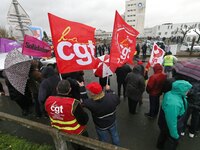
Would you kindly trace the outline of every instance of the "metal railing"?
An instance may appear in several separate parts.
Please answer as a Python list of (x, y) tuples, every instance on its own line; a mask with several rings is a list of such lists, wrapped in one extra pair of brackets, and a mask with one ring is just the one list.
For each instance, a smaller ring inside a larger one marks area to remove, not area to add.
[(47, 125), (40, 123), (36, 122), (26, 119), (11, 115), (6, 113), (0, 112), (0, 118), (1, 120), (5, 120), (17, 123), (31, 129), (37, 130), (37, 131), (49, 134), (53, 139), (55, 146), (56, 150), (71, 150), (72, 148), (70, 143), (75, 143), (82, 146), (93, 149), (98, 150), (128, 150), (125, 148), (119, 147), (114, 145), (98, 141), (98, 140), (93, 139), (79, 135), (72, 135), (61, 132), (58, 130)]

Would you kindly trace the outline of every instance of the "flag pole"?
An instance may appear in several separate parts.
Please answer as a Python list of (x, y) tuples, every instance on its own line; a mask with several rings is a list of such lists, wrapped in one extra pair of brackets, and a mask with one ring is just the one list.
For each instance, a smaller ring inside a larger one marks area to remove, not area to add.
[(59, 74), (60, 80), (62, 80), (62, 77), (60, 73)]
[(108, 75), (107, 78), (106, 84), (108, 85)]

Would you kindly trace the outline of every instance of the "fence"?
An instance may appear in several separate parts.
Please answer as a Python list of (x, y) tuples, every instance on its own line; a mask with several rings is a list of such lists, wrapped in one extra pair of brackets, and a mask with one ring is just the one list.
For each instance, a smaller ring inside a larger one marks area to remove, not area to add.
[(32, 121), (22, 118), (11, 115), (6, 113), (0, 112), (0, 118), (1, 120), (5, 120), (17, 123), (31, 129), (37, 130), (37, 131), (49, 134), (53, 138), (56, 150), (71, 150), (71, 147), (70, 142), (75, 143), (85, 147), (97, 150), (128, 150), (126, 149), (121, 147), (115, 146), (111, 144), (106, 143), (86, 137), (79, 135), (72, 135), (60, 132), (56, 129), (51, 127), (51, 126), (44, 125), (44, 124)]

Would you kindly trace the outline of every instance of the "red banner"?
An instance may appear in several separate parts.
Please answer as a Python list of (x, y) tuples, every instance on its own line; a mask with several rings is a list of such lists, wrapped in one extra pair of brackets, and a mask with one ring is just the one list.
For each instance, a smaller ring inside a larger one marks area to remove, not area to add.
[(55, 54), (57, 62), (57, 66), (60, 73), (75, 72), (75, 71), (86, 70), (94, 69), (96, 66), (96, 60), (94, 56), (95, 48), (95, 43), (94, 34), (95, 28), (79, 23), (66, 20), (53, 15), (49, 13), (48, 15), (50, 24), (52, 37), (53, 41)]
[(25, 35), (24, 40), (22, 51), (23, 54), (31, 56), (40, 57), (38, 58), (43, 57), (51, 57), (51, 49), (50, 45), (49, 45), (45, 42), (38, 40), (38, 39), (28, 35)]
[(117, 67), (119, 67), (128, 62), (128, 63), (132, 64), (133, 62), (133, 57), (136, 50), (135, 51), (136, 43), (136, 38), (139, 33), (139, 32), (126, 23), (118, 13), (117, 10), (115, 16), (115, 21), (114, 26), (112, 40), (110, 56), (110, 67), (113, 72), (114, 72)]

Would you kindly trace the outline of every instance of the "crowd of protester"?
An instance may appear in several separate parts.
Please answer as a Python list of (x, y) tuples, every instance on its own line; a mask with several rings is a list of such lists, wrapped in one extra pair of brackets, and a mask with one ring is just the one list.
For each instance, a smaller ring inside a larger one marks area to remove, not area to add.
[[(120, 136), (117, 129), (117, 119), (116, 115), (117, 107), (120, 103), (120, 98), (128, 99), (128, 112), (133, 115), (137, 113), (138, 102), (141, 106), (144, 90), (149, 94), (149, 112), (144, 114), (149, 118), (154, 119), (158, 118), (158, 123), (160, 131), (157, 143), (157, 149), (175, 150), (178, 144), (180, 137), (184, 135), (186, 130), (189, 117), (191, 114), (191, 124), (189, 127), (189, 135), (192, 139), (196, 135), (199, 128), (200, 92), (200, 82), (177, 73), (173, 68), (173, 61), (170, 67), (171, 76), (166, 75), (170, 69), (163, 69), (166, 67), (156, 63), (153, 68), (154, 73), (150, 75), (144, 68), (143, 62), (139, 60), (140, 56), (136, 55), (138, 63), (134, 65), (132, 69), (130, 65), (126, 64), (116, 69), (117, 85), (117, 94), (109, 87), (110, 81), (103, 84), (100, 82), (92, 82), (84, 86), (84, 72), (82, 71), (63, 74), (59, 75), (55, 68), (51, 66), (43, 66), (39, 61), (33, 60), (31, 66), (27, 83), (24, 95), (18, 92), (9, 82), (4, 75), (9, 90), (10, 98), (18, 104), (22, 110), (22, 115), (26, 116), (31, 114), (31, 107), (34, 106), (34, 113), (37, 118), (50, 118), (51, 126), (70, 134), (75, 134), (89, 136), (86, 128), (89, 117), (85, 110), (87, 108), (91, 113), (97, 135), (100, 141), (109, 142), (120, 147)], [(98, 47), (100, 56), (104, 53), (102, 48)], [(77, 145), (73, 143), (73, 147), (76, 149), (81, 148)], [(120, 87), (123, 86), (123, 91)]]

